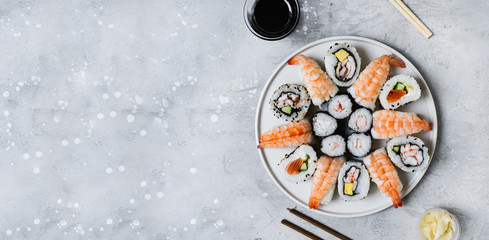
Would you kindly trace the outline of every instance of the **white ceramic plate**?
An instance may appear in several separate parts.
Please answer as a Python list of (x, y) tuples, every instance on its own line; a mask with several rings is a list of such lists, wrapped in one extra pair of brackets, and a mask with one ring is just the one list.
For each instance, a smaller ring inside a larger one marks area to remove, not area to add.
[[(289, 66), (286, 62), (292, 57), (298, 54), (303, 54), (317, 61), (324, 70), (323, 61), (324, 55), (331, 45), (337, 42), (347, 42), (356, 47), (362, 59), (362, 70), (374, 59), (384, 54), (394, 54), (397, 58), (401, 58), (406, 64), (406, 68), (391, 67), (389, 75), (406, 74), (413, 76), (418, 82), (423, 93), (419, 100), (399, 108), (396, 110), (416, 113), (433, 124), (433, 131), (419, 133), (415, 135), (423, 140), (429, 149), (430, 156), (433, 157), (437, 138), (437, 116), (434, 102), (427, 84), (419, 72), (409, 60), (392, 48), (382, 43), (362, 37), (342, 36), (323, 39), (312, 43), (298, 50), (285, 59), (281, 63), (268, 80), (263, 90), (258, 104), (256, 116), (256, 139), (258, 145), (260, 136), (267, 131), (286, 122), (275, 117), (270, 109), (268, 102), (274, 91), (281, 85), (287, 83), (294, 83), (303, 85), (299, 65)], [(354, 217), (367, 215), (378, 212), (392, 205), (391, 199), (381, 193), (375, 184), (371, 181), (370, 192), (364, 200), (353, 202), (344, 202), (339, 196), (336, 188), (333, 200), (327, 205), (320, 205), (316, 211), (327, 215), (341, 217)], [(273, 180), (282, 191), (298, 204), (308, 209), (308, 201), (310, 194), (312, 178), (300, 184), (289, 182), (281, 176), (277, 165), (285, 155), (295, 148), (276, 149), (272, 147), (258, 150), (264, 165)], [(422, 178), (426, 170), (409, 173), (396, 169), (404, 186), (401, 197), (406, 196), (417, 184)], [(385, 145), (386, 140), (373, 140), (372, 151)], [(319, 109), (312, 106), (305, 118), (310, 118)], [(320, 154), (317, 144), (315, 148), (318, 152), (318, 158)], [(378, 104), (376, 110), (381, 109)], [(344, 91), (345, 87), (339, 90)]]

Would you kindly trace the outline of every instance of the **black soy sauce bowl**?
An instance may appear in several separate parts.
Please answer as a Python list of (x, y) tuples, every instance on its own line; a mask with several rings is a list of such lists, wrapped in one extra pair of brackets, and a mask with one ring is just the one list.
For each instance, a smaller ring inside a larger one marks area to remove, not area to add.
[(289, 23), (286, 28), (279, 32), (272, 33), (265, 31), (258, 26), (254, 19), (254, 11), (256, 4), (260, 1), (267, 1), (265, 0), (246, 0), (244, 6), (244, 19), (247, 26), (250, 31), (256, 36), (264, 40), (273, 41), (279, 40), (284, 38), (290, 34), (296, 27), (299, 21), (300, 15), (300, 8), (298, 0), (283, 0), (288, 3), (290, 12), (292, 16), (289, 19)]

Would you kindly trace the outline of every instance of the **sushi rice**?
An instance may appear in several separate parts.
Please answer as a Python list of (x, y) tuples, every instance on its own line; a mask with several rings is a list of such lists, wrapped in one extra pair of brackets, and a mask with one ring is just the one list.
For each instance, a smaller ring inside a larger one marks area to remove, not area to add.
[(281, 174), (286, 180), (297, 183), (305, 181), (313, 175), (316, 168), (317, 157), (316, 153), (312, 147), (306, 144), (305, 144), (298, 147), (290, 153), (286, 155), (278, 165), (280, 169)]
[(366, 108), (359, 108), (354, 112), (352, 113), (348, 122), (348, 124), (349, 128), (356, 132), (367, 132), (371, 129), (372, 125), (372, 113)]
[(370, 176), (365, 166), (362, 162), (358, 161), (349, 161), (344, 163), (339, 173), (338, 178), (338, 192), (341, 198), (346, 201), (355, 201), (364, 199), (367, 195), (369, 191), (370, 185)]
[(279, 87), (273, 94), (271, 100), (269, 101), (271, 109), (276, 117), (283, 120), (292, 122), (300, 120), (304, 118), (308, 110), (311, 103), (311, 100), (305, 87), (295, 84), (284, 84)]
[(351, 85), (355, 82), (358, 77), (360, 73), (361, 59), (355, 47), (352, 46), (347, 43), (334, 43), (326, 53), (324, 60), (326, 72), (331, 78), (336, 85), (342, 87), (347, 87)]
[(341, 95), (338, 95), (332, 98), (328, 103), (328, 113), (337, 119), (344, 119), (348, 117), (352, 112), (352, 107), (353, 105), (351, 99), (345, 94)]
[(313, 117), (313, 126), (314, 134), (317, 136), (321, 137), (325, 137), (330, 135), (334, 133), (338, 126), (337, 120), (329, 115), (329, 114), (322, 112), (317, 112)]
[(412, 77), (407, 75), (396, 75), (388, 80), (381, 89), (379, 97), (380, 102), (383, 108), (392, 110), (411, 102), (418, 100), (421, 96), (421, 92), (420, 87), (416, 80)]
[(347, 142), (347, 147), (349, 151), (353, 156), (358, 157), (363, 157), (367, 155), (370, 151), (372, 142), (371, 137), (366, 134), (362, 133), (353, 133), (348, 137)]
[(419, 138), (411, 136), (405, 136), (393, 138), (387, 142), (387, 149), (388, 155), (392, 162), (402, 170), (408, 172), (414, 172), (414, 171), (426, 168), (429, 164), (430, 160), (430, 157), (428, 153), (428, 149), (422, 140)]
[(335, 186), (331, 187), (330, 189), (326, 195), (321, 201), (321, 204), (325, 205), (331, 202), (332, 199), (334, 195), (335, 190)]
[(346, 147), (345, 139), (340, 135), (333, 135), (323, 139), (321, 143), (321, 151), (328, 156), (333, 157), (341, 156), (344, 155)]

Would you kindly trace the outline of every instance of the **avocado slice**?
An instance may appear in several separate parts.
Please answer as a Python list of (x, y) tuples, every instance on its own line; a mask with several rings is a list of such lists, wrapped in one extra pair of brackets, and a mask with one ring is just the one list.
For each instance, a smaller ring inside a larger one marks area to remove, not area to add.
[(395, 146), (394, 148), (393, 146), (393, 150), (398, 153), (399, 153), (400, 149), (400, 147), (399, 146)]
[(281, 108), (282, 112), (286, 113), (287, 114), (291, 114), (292, 112), (292, 107), (289, 105), (286, 106)]
[(397, 83), (396, 84), (394, 88), (394, 90), (404, 90), (406, 86), (403, 84), (399, 82)]
[(300, 171), (306, 171), (308, 169), (307, 162), (304, 161), (301, 166), (300, 169)]

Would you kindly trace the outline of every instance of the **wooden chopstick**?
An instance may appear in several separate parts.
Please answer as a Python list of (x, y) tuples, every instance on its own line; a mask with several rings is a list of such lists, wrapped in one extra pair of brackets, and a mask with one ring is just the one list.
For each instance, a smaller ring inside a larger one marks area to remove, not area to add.
[(405, 3), (401, 0), (395, 0), (400, 7), (409, 15), (411, 19), (415, 21), (416, 23), (424, 32), (432, 34), (432, 33), (422, 21), (415, 15)]
[(434, 34), (427, 27), (424, 23), (422, 23), (420, 19), (400, 0), (389, 0), (391, 4), (395, 6), (422, 34), (427, 38), (429, 38)]
[(427, 38), (431, 37), (433, 33), (427, 28), (427, 27), (409, 8), (402, 0), (395, 0), (400, 7), (409, 15), (412, 20), (416, 22), (417, 26), (419, 26), (425, 34), (424, 34)]
[(340, 239), (345, 240), (351, 240), (351, 239), (334, 230), (323, 224), (304, 214), (294, 209), (287, 208), (291, 213), (304, 220), (323, 230)]
[(307, 237), (314, 240), (323, 240), (323, 239), (304, 229), (296, 225), (285, 219), (284, 218), (281, 222), (281, 223), (294, 230), (302, 234)]

